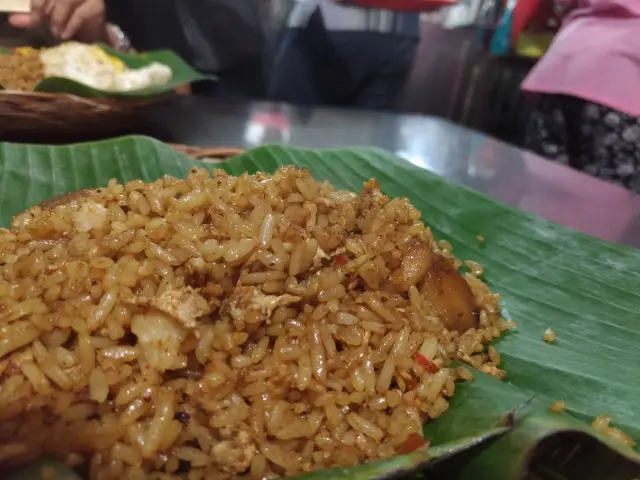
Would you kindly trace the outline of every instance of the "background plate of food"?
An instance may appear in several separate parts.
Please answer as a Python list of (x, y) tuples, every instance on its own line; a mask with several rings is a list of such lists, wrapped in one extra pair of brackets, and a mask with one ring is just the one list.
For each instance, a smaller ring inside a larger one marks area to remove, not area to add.
[(211, 78), (196, 71), (173, 52), (164, 50), (144, 53), (125, 53), (114, 50), (104, 45), (91, 45), (74, 42), (68, 42), (54, 47), (37, 49), (30, 47), (22, 47), (0, 50), (0, 118), (3, 122), (3, 133), (7, 135), (37, 132), (41, 135), (67, 133), (107, 133), (124, 127), (133, 121), (141, 108), (160, 101), (172, 94), (175, 89), (193, 82)]

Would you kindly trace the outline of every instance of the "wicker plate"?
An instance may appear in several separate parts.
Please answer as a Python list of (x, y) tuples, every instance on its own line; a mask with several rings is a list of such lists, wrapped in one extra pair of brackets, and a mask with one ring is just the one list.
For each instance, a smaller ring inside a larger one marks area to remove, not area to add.
[(141, 99), (122, 99), (84, 98), (69, 94), (29, 92), (0, 91), (0, 120), (2, 137), (43, 135), (47, 137), (59, 135), (66, 136), (77, 136), (97, 134), (103, 135), (122, 130), (133, 125), (137, 117), (145, 107), (166, 100), (170, 95)]

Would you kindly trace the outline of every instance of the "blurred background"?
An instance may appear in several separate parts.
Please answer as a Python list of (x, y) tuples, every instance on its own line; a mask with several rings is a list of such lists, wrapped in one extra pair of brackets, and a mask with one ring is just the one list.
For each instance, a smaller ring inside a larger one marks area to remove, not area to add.
[[(438, 116), (479, 131), (518, 146), (522, 144), (530, 104), (519, 88), (521, 82), (543, 52), (557, 26), (552, 16), (539, 7), (546, 2), (530, 0), (460, 0), (451, 6), (420, 14), (420, 39), (411, 71), (392, 108), (397, 111)], [(270, 96), (268, 85), (274, 67), (274, 57), (282, 38), (283, 30), (297, 0), (106, 0), (107, 19), (125, 32), (134, 48), (141, 51), (164, 48), (172, 49), (201, 71), (218, 74), (221, 82), (192, 86), (192, 94), (224, 97), (229, 96), (279, 100)], [(36, 46), (48, 43), (47, 33), (39, 30), (16, 31), (9, 26), (4, 16), (0, 30), (0, 41), (5, 47), (29, 43)], [(505, 20), (521, 23), (508, 25), (509, 44), (500, 46), (495, 31)], [(527, 20), (513, 18), (524, 11)]]

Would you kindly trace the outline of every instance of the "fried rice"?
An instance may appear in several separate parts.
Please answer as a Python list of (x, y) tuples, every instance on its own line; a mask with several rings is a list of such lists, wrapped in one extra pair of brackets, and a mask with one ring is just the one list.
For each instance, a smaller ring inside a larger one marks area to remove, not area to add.
[(40, 55), (38, 50), (26, 47), (15, 49), (8, 53), (4, 53), (0, 54), (0, 84), (5, 90), (22, 91), (33, 91), (36, 86), (45, 78), (44, 67), (40, 59)]
[(308, 171), (285, 167), (272, 174), (231, 176), (223, 171), (192, 170), (186, 180), (164, 177), (152, 183), (134, 181), (122, 186), (113, 180), (103, 189), (80, 191), (16, 215), (11, 228), (0, 233), (0, 468), (19, 465), (45, 454), (55, 455), (94, 480), (265, 478), (289, 475), (392, 456), (423, 445), (422, 423), (446, 413), (457, 381), (471, 378), (470, 370), (452, 365), (456, 359), (502, 378), (498, 351), (484, 346), (514, 324), (501, 317), (498, 299), (476, 275), (481, 269), (461, 274), (448, 242), (437, 242), (407, 199), (390, 199), (381, 193), (375, 179), (366, 183), (359, 195), (315, 181)]

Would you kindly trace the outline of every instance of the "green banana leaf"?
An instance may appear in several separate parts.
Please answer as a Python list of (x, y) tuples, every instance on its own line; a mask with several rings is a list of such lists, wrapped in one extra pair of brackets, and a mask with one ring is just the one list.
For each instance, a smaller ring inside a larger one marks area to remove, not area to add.
[[(193, 68), (172, 51), (166, 50), (151, 51), (144, 53), (125, 53), (114, 50), (105, 45), (99, 46), (108, 54), (118, 58), (127, 66), (131, 68), (139, 68), (147, 66), (154, 62), (163, 63), (172, 70), (172, 79), (166, 84), (125, 92), (112, 92), (100, 90), (66, 78), (56, 77), (46, 78), (39, 83), (34, 90), (36, 92), (65, 93), (87, 98), (120, 98), (143, 99), (151, 98), (168, 94), (180, 86), (201, 80), (213, 80), (214, 77), (200, 73)], [(0, 54), (8, 53), (8, 49), (0, 49)]]
[[(494, 201), (474, 191), (452, 183), (379, 150), (363, 148), (327, 151), (308, 151), (268, 145), (217, 165), (233, 174), (259, 170), (271, 172), (283, 164), (307, 167), (319, 180), (327, 180), (339, 187), (359, 190), (364, 180), (377, 177), (383, 191), (392, 196), (406, 196), (418, 207), (436, 235), (451, 242), (458, 257), (480, 261), (486, 268), (485, 278), (493, 290), (501, 293), (505, 310), (519, 324), (515, 330), (496, 343), (509, 375), (502, 382), (474, 371), (474, 380), (458, 386), (448, 413), (424, 427), (433, 448), (373, 464), (316, 473), (301, 477), (309, 479), (355, 479), (411, 476), (419, 469), (423, 478), (500, 479), (640, 479), (640, 455), (632, 449), (600, 435), (589, 426), (596, 415), (612, 414), (615, 425), (640, 441), (639, 384), (636, 368), (640, 363), (640, 332), (637, 310), (640, 300), (640, 251), (601, 241)], [(164, 174), (184, 176), (195, 163), (161, 143), (144, 137), (127, 137), (103, 142), (61, 147), (0, 144), (0, 226), (8, 226), (13, 215), (56, 194), (105, 185), (110, 178), (152, 180)], [(568, 406), (563, 414), (548, 412), (547, 405), (562, 398)], [(543, 342), (543, 334), (546, 328), (553, 328), (559, 337), (553, 345)], [(482, 235), (486, 240), (480, 244), (475, 236)]]
[(7, 480), (81, 480), (81, 477), (63, 463), (57, 460), (47, 457), (34, 462), (11, 473), (8, 477), (2, 476)]

